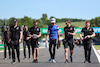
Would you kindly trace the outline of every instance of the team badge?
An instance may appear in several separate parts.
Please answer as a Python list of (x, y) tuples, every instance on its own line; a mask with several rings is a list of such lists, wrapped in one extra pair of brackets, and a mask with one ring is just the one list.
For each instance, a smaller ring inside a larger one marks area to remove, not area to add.
[(72, 30), (72, 28), (69, 29)]
[(59, 29), (59, 26), (57, 26), (57, 29)]
[(38, 31), (39, 31), (38, 27), (37, 30)]
[(15, 28), (18, 30), (19, 28), (20, 27)]
[(92, 29), (89, 29), (89, 31), (92, 31)]

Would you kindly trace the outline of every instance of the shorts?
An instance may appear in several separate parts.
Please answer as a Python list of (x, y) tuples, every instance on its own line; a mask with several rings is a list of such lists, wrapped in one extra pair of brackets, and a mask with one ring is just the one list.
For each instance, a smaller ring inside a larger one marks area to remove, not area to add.
[(38, 48), (39, 47), (38, 40), (31, 40), (32, 51), (34, 48)]
[(69, 45), (70, 50), (73, 50), (74, 49), (73, 40), (65, 40), (64, 43), (64, 48), (68, 48)]

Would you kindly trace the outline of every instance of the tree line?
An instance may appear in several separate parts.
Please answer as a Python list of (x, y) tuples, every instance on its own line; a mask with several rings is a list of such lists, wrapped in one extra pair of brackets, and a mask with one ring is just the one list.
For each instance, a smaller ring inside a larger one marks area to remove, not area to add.
[[(7, 25), (12, 25), (13, 20), (16, 19), (18, 20), (18, 24), (19, 26), (24, 25), (28, 25), (26, 26), (31, 27), (33, 25), (33, 21), (37, 19), (31, 19), (33, 18), (25, 16), (23, 17), (25, 18), (18, 18), (12, 17), (9, 19), (0, 19), (0, 26)], [(47, 14), (42, 14), (42, 17), (39, 19), (36, 20), (38, 21), (38, 26), (41, 28), (47, 28), (50, 23), (50, 19), (53, 18), (54, 18), (56, 17), (51, 16), (48, 20), (48, 18)], [(71, 20), (73, 22), (77, 22), (86, 21), (82, 19), (78, 19), (64, 18), (60, 19), (56, 18), (56, 19), (57, 23), (65, 22), (67, 20)]]

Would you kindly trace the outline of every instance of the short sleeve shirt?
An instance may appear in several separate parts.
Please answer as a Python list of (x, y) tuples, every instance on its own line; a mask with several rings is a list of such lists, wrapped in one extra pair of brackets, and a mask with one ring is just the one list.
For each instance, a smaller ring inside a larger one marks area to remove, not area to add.
[[(29, 30), (30, 34), (33, 35), (34, 34), (39, 35), (40, 31), (40, 28), (39, 27), (33, 28), (35, 27), (31, 27)], [(38, 38), (37, 37), (37, 39), (38, 39)]]
[(82, 29), (81, 32), (84, 33), (84, 37), (88, 35), (92, 35), (94, 31), (92, 27), (91, 27), (87, 29), (86, 27)]
[(10, 31), (7, 32), (7, 31), (4, 32), (5, 42), (7, 42), (10, 38)]
[(50, 32), (49, 36), (50, 40), (53, 39), (58, 39), (58, 35), (57, 31), (59, 30), (59, 26), (55, 24), (54, 26), (50, 25), (49, 25), (48, 29)]
[(15, 41), (20, 39), (20, 33), (21, 29), (20, 26), (16, 26), (16, 27), (15, 29), (13, 25), (12, 27), (10, 27), (11, 36), (11, 40)]
[(68, 35), (68, 32), (73, 33), (75, 32), (75, 28), (73, 26), (67, 27), (67, 25), (64, 29), (65, 35), (65, 39), (68, 40), (73, 39), (73, 35)]
[(23, 32), (24, 40), (25, 41), (27, 41), (26, 38), (29, 37), (29, 31), (28, 30)]

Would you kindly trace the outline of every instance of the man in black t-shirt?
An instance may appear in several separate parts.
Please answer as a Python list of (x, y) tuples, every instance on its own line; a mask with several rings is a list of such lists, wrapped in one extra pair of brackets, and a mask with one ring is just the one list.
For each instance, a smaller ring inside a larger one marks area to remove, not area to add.
[(6, 54), (7, 52), (6, 51), (8, 46), (9, 55), (9, 59), (11, 59), (11, 54), (10, 47), (11, 49), (9, 41), (10, 37), (10, 30), (9, 32), (10, 28), (8, 25), (7, 29), (8, 30), (4, 32), (3, 43), (4, 41), (4, 59), (7, 59), (7, 55)]
[(21, 42), (22, 37), (22, 33), (21, 28), (17, 25), (18, 21), (16, 19), (13, 21), (13, 25), (14, 26), (10, 27), (10, 30), (11, 34), (10, 39), (12, 50), (12, 64), (15, 64), (15, 50), (16, 48), (18, 62), (20, 62), (20, 53), (19, 49), (20, 51), (20, 46), (19, 45)]
[[(90, 21), (86, 21), (85, 23), (86, 27), (82, 29), (81, 34), (80, 32), (80, 37), (83, 41), (84, 49), (85, 56), (85, 60), (84, 62), (85, 64), (88, 60), (89, 63), (91, 63), (90, 59), (91, 53), (92, 42), (93, 43), (92, 37), (95, 37), (95, 33), (92, 27), (90, 27)], [(82, 32), (84, 35), (84, 37), (82, 37)]]
[(24, 25), (24, 29), (23, 36), (23, 42), (24, 54), (24, 59), (26, 59), (26, 45), (28, 48), (28, 53), (30, 59), (30, 50), (31, 42), (30, 44), (31, 40), (30, 38), (32, 37), (29, 37), (29, 31), (27, 25)]
[(75, 30), (73, 26), (71, 26), (71, 21), (69, 20), (67, 21), (66, 22), (66, 27), (64, 29), (65, 39), (64, 43), (65, 41), (64, 46), (65, 52), (65, 56), (66, 58), (65, 63), (68, 62), (68, 45), (70, 49), (70, 57), (71, 63), (73, 61), (72, 57), (74, 45), (73, 44), (73, 35), (75, 35)]
[[(30, 28), (29, 33), (30, 31), (31, 43), (32, 48), (33, 60), (33, 64), (34, 62), (38, 63), (38, 58), (39, 50), (38, 46), (39, 48), (38, 42), (39, 38), (41, 35), (40, 29), (41, 28), (37, 27), (37, 21), (35, 19), (33, 23), (34, 26)], [(35, 56), (35, 48), (36, 50), (36, 59)]]

